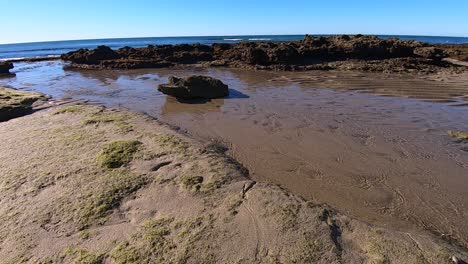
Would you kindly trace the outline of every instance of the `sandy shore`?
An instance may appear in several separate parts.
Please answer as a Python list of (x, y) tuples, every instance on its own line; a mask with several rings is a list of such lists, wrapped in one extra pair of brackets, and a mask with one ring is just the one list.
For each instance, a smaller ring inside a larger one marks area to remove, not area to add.
[(0, 218), (0, 262), (61, 263), (141, 263), (150, 262), (181, 263), (378, 263), (450, 263), (450, 256), (468, 257), (466, 250), (451, 245), (425, 231), (403, 232), (373, 226), (346, 216), (325, 205), (305, 200), (283, 189), (265, 182), (254, 182), (246, 169), (224, 153), (226, 149), (218, 143), (204, 145), (147, 116), (120, 109), (106, 109), (100, 106), (73, 105), (44, 110), (31, 115), (0, 123), (0, 136), (3, 148), (0, 154)]

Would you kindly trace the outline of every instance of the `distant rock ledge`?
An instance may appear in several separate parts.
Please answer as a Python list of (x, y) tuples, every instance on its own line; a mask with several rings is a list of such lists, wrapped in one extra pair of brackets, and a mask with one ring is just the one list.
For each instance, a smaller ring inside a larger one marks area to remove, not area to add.
[(72, 68), (93, 69), (121, 69), (156, 68), (195, 64), (214, 67), (219, 66), (254, 69), (299, 71), (304, 70), (354, 70), (388, 72), (436, 72), (442, 69), (461, 70), (465, 69), (441, 60), (447, 56), (443, 49), (424, 43), (416, 41), (406, 41), (395, 38), (381, 39), (375, 36), (366, 36), (360, 35), (350, 36), (346, 35), (325, 37), (315, 37), (306, 35), (303, 40), (288, 42), (243, 42), (235, 44), (215, 44), (211, 45), (191, 44), (149, 46), (144, 48), (136, 48), (126, 47), (114, 50), (106, 46), (100, 46), (94, 50), (82, 49), (61, 55), (61, 59), (72, 62), (68, 67)]

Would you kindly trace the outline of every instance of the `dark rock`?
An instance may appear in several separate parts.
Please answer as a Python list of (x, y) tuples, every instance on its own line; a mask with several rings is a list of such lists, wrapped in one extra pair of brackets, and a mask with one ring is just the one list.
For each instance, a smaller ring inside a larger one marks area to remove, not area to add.
[(129, 57), (137, 51), (136, 49), (128, 46), (125, 46), (125, 47), (118, 49), (117, 52), (120, 56), (121, 57)]
[(31, 106), (21, 105), (10, 105), (8, 106), (4, 106), (0, 107), (0, 122), (8, 121), (8, 120), (23, 116), (32, 113), (32, 108)]
[(215, 55), (218, 54), (222, 53), (222, 52), (231, 48), (232, 46), (232, 44), (222, 43), (216, 43), (212, 45), (213, 51)]
[(98, 68), (119, 69), (131, 69), (152, 68), (162, 68), (169, 67), (173, 65), (173, 63), (165, 61), (155, 60), (144, 60), (132, 59), (129, 59), (125, 60), (114, 60), (102, 61), (98, 67)]
[(284, 44), (283, 44), (279, 46), (268, 50), (268, 57), (271, 64), (273, 64), (292, 63), (298, 59), (298, 53), (297, 49), (290, 45)]
[(0, 62), (0, 74), (7, 74), (11, 73), (9, 71), (11, 68), (12, 70), (14, 66), (13, 65), (11, 62)]
[(181, 51), (179, 52), (174, 52), (172, 56), (167, 57), (168, 62), (169, 61), (174, 62), (182, 64), (192, 64), (201, 62), (205, 61), (209, 61), (213, 60), (213, 57), (211, 53), (207, 52), (200, 52), (196, 51), (192, 52), (188, 51)]
[(266, 65), (269, 63), (269, 59), (265, 51), (261, 49), (257, 48), (247, 48), (243, 54), (242, 55), (243, 58), (246, 63), (253, 65)]
[(437, 48), (433, 47), (418, 47), (414, 49), (414, 54), (420, 57), (428, 59), (436, 60), (440, 60), (446, 57), (447, 56), (442, 49)]
[(79, 63), (95, 65), (100, 63), (101, 61), (108, 60), (115, 60), (120, 58), (120, 55), (109, 47), (105, 46), (98, 46), (96, 49), (92, 50), (85, 49), (81, 49), (75, 52), (64, 54), (61, 57), (62, 59), (74, 62), (75, 63)]
[(351, 40), (351, 37), (348, 35), (342, 35), (338, 37), (345, 41), (347, 41)]
[(198, 76), (194, 75), (186, 78), (179, 78), (172, 76), (169, 77), (169, 84), (162, 84), (158, 86), (158, 90), (165, 94), (173, 96), (177, 98), (184, 99), (190, 99), (201, 98), (208, 99), (219, 98), (224, 97), (229, 95), (228, 86), (223, 83), (219, 80), (211, 77), (205, 76)]
[(436, 47), (442, 49), (446, 55), (452, 59), (468, 62), (468, 44), (464, 43), (466, 44), (440, 44), (436, 45)]
[(306, 34), (304, 38), (303, 42), (310, 42), (315, 38), (313, 36)]
[(15, 118), (26, 115), (32, 113), (33, 109), (32, 104), (39, 100), (46, 100), (46, 97), (40, 94), (29, 92), (15, 90), (13, 89), (0, 87), (0, 122), (6, 121)]
[[(115, 51), (107, 47), (101, 46), (94, 50), (83, 49), (62, 55), (62, 59), (73, 62), (69, 67), (86, 68), (114, 68), (125, 69), (159, 67), (193, 64), (208, 66), (224, 66), (253, 69), (278, 70), (304, 70), (330, 68), (329, 62), (345, 64), (350, 61), (345, 69), (353, 69), (354, 60), (359, 60), (363, 62), (359, 68), (363, 70), (384, 68), (390, 72), (395, 64), (395, 71), (400, 72), (402, 66), (412, 71), (416, 63), (418, 68), (431, 67), (448, 67), (440, 61), (445, 55), (442, 50), (417, 41), (406, 41), (395, 38), (382, 39), (375, 36), (358, 35), (354, 36), (347, 35), (324, 37), (317, 37), (306, 35), (303, 40), (287, 42), (244, 42), (233, 44), (215, 44), (211, 45), (193, 44), (149, 46), (145, 48), (137, 48), (125, 47)], [(412, 59), (410, 64), (396, 65), (394, 60), (389, 63), (389, 59)], [(363, 65), (372, 61), (372, 65)], [(382, 67), (375, 66), (380, 62)]]

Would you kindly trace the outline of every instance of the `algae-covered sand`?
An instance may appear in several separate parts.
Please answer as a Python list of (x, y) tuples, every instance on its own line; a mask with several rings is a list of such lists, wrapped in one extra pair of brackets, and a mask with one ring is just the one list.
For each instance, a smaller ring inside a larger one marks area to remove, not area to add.
[(276, 186), (249, 180), (248, 171), (234, 160), (224, 154), (225, 148), (217, 144), (203, 145), (146, 116), (121, 109), (107, 109), (97, 106), (75, 105), (45, 110), (0, 124), (0, 263), (330, 263), (451, 263), (450, 257), (455, 256), (465, 259), (468, 255), (465, 250), (450, 245), (429, 234), (400, 232), (371, 226), (340, 214), (327, 206), (304, 200)]
[(46, 99), (46, 96), (42, 95), (42, 94), (17, 90), (3, 87), (0, 87), (0, 122), (9, 120), (10, 119), (22, 116), (27, 114), (32, 113), (33, 105), (36, 101), (42, 101)]

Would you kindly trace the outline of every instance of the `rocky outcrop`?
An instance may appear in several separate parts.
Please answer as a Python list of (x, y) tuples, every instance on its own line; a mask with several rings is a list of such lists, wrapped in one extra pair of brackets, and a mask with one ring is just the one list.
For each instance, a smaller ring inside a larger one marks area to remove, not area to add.
[(460, 60), (461, 61), (468, 62), (468, 44), (438, 44), (440, 45), (436, 45), (436, 47), (441, 49), (452, 59)]
[(9, 70), (14, 68), (13, 64), (11, 62), (0, 62), (0, 74), (10, 74)]
[(174, 76), (170, 76), (167, 84), (163, 84), (159, 85), (158, 90), (165, 94), (181, 99), (195, 99), (199, 98), (206, 99), (221, 98), (229, 95), (228, 86), (219, 80), (211, 77), (205, 76), (198, 76), (194, 75), (186, 78), (178, 78)]
[[(163, 67), (179, 65), (198, 64), (209, 66), (227, 66), (231, 67), (278, 70), (300, 70), (323, 69), (334, 69), (332, 62), (346, 62), (350, 60), (367, 61), (380, 61), (385, 64), (387, 60), (396, 59), (412, 59), (420, 68), (429, 67), (448, 67), (440, 61), (446, 56), (442, 50), (417, 41), (406, 41), (395, 38), (381, 39), (377, 37), (358, 35), (354, 36), (342, 35), (343, 36), (320, 37), (306, 36), (303, 40), (288, 42), (243, 42), (235, 44), (217, 44), (209, 45), (193, 44), (149, 46), (145, 48), (137, 48), (125, 47), (115, 51), (107, 47), (101, 46), (94, 50), (88, 50), (84, 49), (62, 55), (62, 59), (72, 62), (71, 67), (88, 68), (130, 68)], [(372, 63), (369, 67), (369, 71), (374, 69)]]
[(72, 61), (79, 64), (88, 64), (95, 65), (100, 63), (103, 61), (116, 60), (120, 58), (120, 55), (109, 47), (105, 46), (99, 46), (93, 50), (84, 49), (80, 49), (74, 52), (62, 55), (62, 59)]
[(8, 88), (0, 87), (0, 122), (7, 121), (11, 119), (23, 116), (29, 114), (33, 112), (33, 103), (39, 100), (45, 101), (46, 97), (40, 94), (32, 92), (21, 91), (13, 89)]
[(432, 47), (418, 47), (414, 49), (414, 54), (423, 58), (439, 61), (446, 57), (447, 56), (443, 50), (438, 48)]

